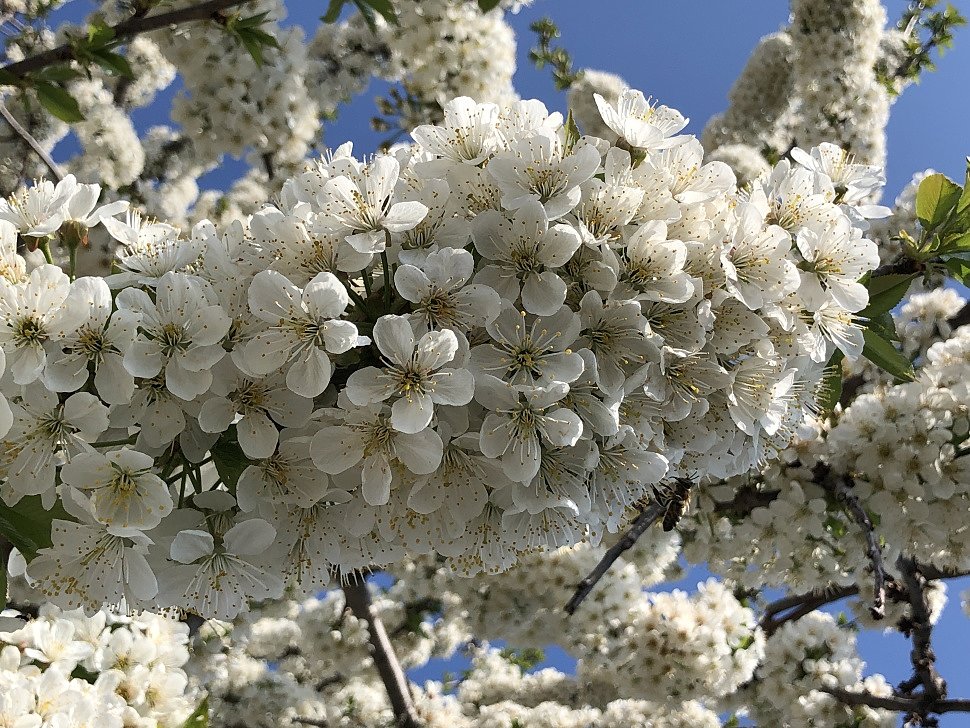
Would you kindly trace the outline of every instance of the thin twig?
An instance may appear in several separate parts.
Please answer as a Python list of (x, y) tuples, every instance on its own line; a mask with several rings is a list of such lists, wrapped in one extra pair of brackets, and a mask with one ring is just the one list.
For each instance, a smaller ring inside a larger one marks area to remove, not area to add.
[(421, 728), (410, 692), (406, 676), (395, 654), (390, 640), (382, 621), (374, 609), (367, 583), (363, 577), (359, 576), (354, 580), (348, 581), (342, 586), (348, 609), (360, 620), (366, 621), (369, 639), (376, 667), (387, 692), (396, 723), (399, 728)]
[(760, 626), (768, 638), (773, 634), (785, 623), (798, 620), (815, 610), (825, 605), (859, 593), (859, 588), (855, 585), (849, 586), (834, 586), (822, 591), (814, 591), (785, 597), (768, 604), (761, 619)]
[(48, 153), (30, 133), (13, 115), (2, 101), (0, 101), (0, 113), (11, 127), (31, 148), (40, 158), (48, 168), (54, 177), (59, 181), (64, 178), (64, 174), (56, 163)]
[[(234, 6), (244, 4), (250, 0), (210, 0), (148, 17), (133, 17), (112, 26), (114, 40), (119, 42), (134, 36), (171, 26), (195, 21), (220, 19), (220, 12)], [(57, 64), (73, 60), (75, 51), (71, 43), (65, 44), (2, 67), (5, 72), (17, 78), (24, 78), (29, 74)]]
[(586, 599), (600, 579), (604, 576), (621, 554), (633, 547), (639, 538), (664, 512), (664, 505), (654, 500), (646, 509), (642, 510), (622, 538), (609, 548), (595, 568), (577, 586), (575, 592), (564, 608), (569, 615), (573, 615), (582, 602)]
[(873, 572), (873, 602), (869, 609), (873, 619), (880, 620), (885, 617), (886, 584), (887, 578), (880, 545), (877, 540), (872, 522), (859, 500), (851, 491), (845, 479), (840, 479), (835, 485), (835, 493), (838, 500), (843, 503), (863, 532), (867, 547), (867, 553)]

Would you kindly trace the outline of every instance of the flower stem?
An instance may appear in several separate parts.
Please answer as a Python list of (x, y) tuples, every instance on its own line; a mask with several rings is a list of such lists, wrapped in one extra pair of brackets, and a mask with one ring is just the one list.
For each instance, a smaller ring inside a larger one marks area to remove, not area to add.
[(44, 237), (38, 246), (42, 252), (47, 263), (50, 264), (54, 264), (54, 262), (50, 246), (50, 241), (49, 237)]
[(391, 309), (391, 287), (390, 266), (388, 257), (386, 251), (381, 253), (381, 259), (383, 270), (384, 280), (383, 284), (384, 288), (383, 290), (384, 306), (385, 313), (390, 313)]

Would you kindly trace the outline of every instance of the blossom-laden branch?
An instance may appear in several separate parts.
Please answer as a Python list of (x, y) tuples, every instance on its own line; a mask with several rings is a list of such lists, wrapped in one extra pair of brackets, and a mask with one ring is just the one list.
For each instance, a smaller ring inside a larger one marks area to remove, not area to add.
[[(144, 16), (136, 15), (111, 27), (114, 41), (121, 41), (135, 36), (167, 27), (196, 21), (221, 19), (221, 13), (231, 7), (243, 4), (249, 0), (210, 0), (156, 15)], [(75, 51), (72, 43), (67, 43), (2, 67), (3, 72), (17, 79), (22, 79), (31, 74), (51, 66), (73, 60)]]
[(420, 728), (421, 724), (418, 719), (408, 685), (407, 678), (397, 658), (387, 632), (382, 621), (374, 609), (367, 583), (359, 576), (342, 586), (347, 606), (357, 619), (366, 621), (369, 641), (372, 648), (374, 662), (388, 695), (397, 726), (401, 728)]
[(569, 615), (573, 615), (581, 604), (589, 595), (600, 580), (623, 553), (633, 547), (637, 541), (656, 520), (662, 516), (665, 510), (663, 504), (654, 500), (648, 507), (641, 511), (625, 534), (617, 543), (610, 547), (596, 566), (577, 586), (575, 592), (564, 608)]
[(40, 158), (56, 180), (61, 180), (64, 178), (64, 173), (46, 150), (14, 116), (0, 100), (0, 114), (10, 126), (30, 147)]

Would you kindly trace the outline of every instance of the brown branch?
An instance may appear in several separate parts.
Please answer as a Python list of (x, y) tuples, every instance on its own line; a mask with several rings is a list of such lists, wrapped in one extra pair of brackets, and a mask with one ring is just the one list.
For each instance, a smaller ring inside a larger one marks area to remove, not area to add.
[(870, 278), (874, 278), (888, 275), (901, 274), (905, 275), (923, 272), (923, 265), (919, 262), (907, 256), (898, 259), (882, 265), (873, 270)]
[[(167, 27), (195, 21), (212, 20), (219, 20), (223, 18), (222, 11), (234, 6), (243, 4), (250, 0), (210, 0), (148, 17), (132, 17), (113, 26), (113, 39), (118, 42), (138, 35)], [(57, 64), (74, 60), (74, 48), (69, 42), (54, 48), (5, 66), (2, 70), (21, 80), (29, 74)]]
[(837, 498), (846, 508), (863, 532), (867, 547), (866, 551), (873, 571), (873, 601), (870, 607), (870, 613), (875, 620), (882, 620), (885, 616), (886, 583), (887, 578), (880, 545), (877, 540), (872, 522), (859, 500), (850, 490), (848, 483), (842, 477), (835, 485), (835, 494)]
[(895, 711), (909, 711), (917, 707), (917, 701), (911, 698), (896, 696), (878, 696), (871, 693), (852, 691), (836, 687), (820, 687), (816, 690), (830, 695), (846, 705), (851, 706), (864, 706)]
[(849, 586), (833, 586), (823, 591), (814, 591), (785, 597), (768, 604), (760, 621), (760, 625), (766, 636), (770, 637), (784, 624), (791, 621), (796, 621), (825, 605), (859, 593), (859, 588), (855, 585)]
[(343, 589), (347, 606), (357, 619), (366, 621), (369, 639), (375, 664), (388, 695), (397, 726), (401, 728), (421, 728), (409, 689), (407, 678), (397, 659), (390, 640), (382, 621), (374, 609), (367, 583), (363, 577), (359, 576), (345, 583)]
[[(945, 681), (935, 668), (936, 657), (931, 644), (932, 628), (928, 598), (925, 591), (927, 581), (915, 559), (900, 555), (896, 563), (904, 586), (907, 592), (911, 610), (909, 617), (900, 624), (901, 631), (912, 639), (912, 648), (910, 656), (914, 671), (913, 679), (905, 682), (905, 688), (900, 687), (916, 701), (916, 706), (908, 712), (919, 725), (924, 723), (929, 713), (936, 712), (933, 705), (946, 697), (947, 687)], [(912, 694), (918, 684), (922, 686), (922, 691), (917, 695)]]
[(970, 324), (970, 302), (967, 302), (960, 310), (947, 320), (947, 322), (953, 330), (965, 325)]
[(621, 554), (633, 547), (639, 538), (664, 512), (664, 506), (655, 500), (646, 509), (642, 510), (622, 538), (615, 544), (609, 548), (595, 568), (577, 586), (575, 592), (564, 608), (569, 615), (573, 615), (581, 603), (586, 599), (600, 579), (604, 576)]
[[(841, 688), (818, 687), (818, 691), (830, 695), (845, 705), (854, 706), (866, 706), (881, 709), (901, 712), (905, 711), (909, 712), (919, 707), (916, 699), (899, 696), (879, 696), (866, 692), (851, 691)], [(934, 702), (928, 712), (939, 714), (951, 712), (970, 712), (970, 699), (939, 699)]]
[(0, 100), (0, 114), (17, 134), (21, 137), (40, 158), (48, 168), (54, 177), (59, 181), (64, 178), (64, 174), (56, 163), (49, 154), (30, 133), (13, 115)]
[(736, 492), (734, 498), (730, 501), (720, 502), (715, 505), (714, 510), (717, 515), (738, 518), (746, 517), (757, 508), (767, 507), (778, 497), (780, 490), (759, 491), (751, 487), (744, 487)]
[[(113, 92), (113, 101), (118, 107), (123, 107), (127, 93), (134, 81), (133, 76), (123, 76), (118, 79)], [(141, 2), (135, 7), (130, 19), (138, 19), (146, 17), (152, 8), (152, 5), (148, 2)]]

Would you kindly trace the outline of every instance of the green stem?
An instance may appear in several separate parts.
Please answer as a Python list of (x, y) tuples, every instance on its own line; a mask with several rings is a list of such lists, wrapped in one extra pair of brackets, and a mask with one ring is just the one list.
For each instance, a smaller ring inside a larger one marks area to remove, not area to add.
[(69, 274), (70, 280), (74, 281), (76, 278), (77, 256), (77, 251), (78, 249), (76, 245), (69, 246)]
[(94, 448), (111, 447), (129, 445), (134, 443), (134, 437), (130, 437), (130, 438), (122, 440), (118, 440), (94, 443)]
[(366, 306), (366, 302), (360, 295), (350, 287), (350, 283), (348, 280), (346, 287), (348, 294), (366, 320), (370, 320), (370, 316)]
[(54, 264), (52, 253), (50, 247), (50, 241), (49, 237), (47, 237), (42, 239), (38, 246), (44, 255), (45, 259), (48, 264)]
[(361, 271), (361, 278), (362, 278), (366, 296), (369, 298), (371, 294), (371, 289), (372, 283), (369, 271), (366, 269)]
[[(381, 253), (381, 257), (384, 279), (383, 285), (384, 287), (383, 293), (385, 314), (391, 312), (391, 290), (390, 263), (386, 251)], [(388, 237), (390, 236), (388, 232)]]

